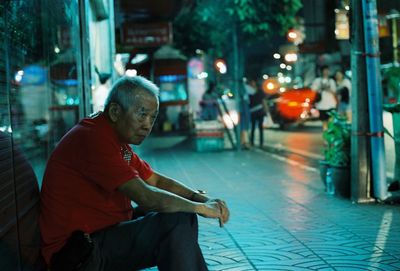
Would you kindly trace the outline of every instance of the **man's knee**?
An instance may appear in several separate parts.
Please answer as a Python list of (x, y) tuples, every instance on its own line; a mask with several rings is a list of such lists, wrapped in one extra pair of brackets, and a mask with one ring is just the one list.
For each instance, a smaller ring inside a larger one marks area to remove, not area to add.
[(189, 213), (180, 212), (176, 213), (161, 213), (159, 214), (160, 218), (160, 226), (164, 226), (168, 228), (181, 228), (183, 227), (188, 228), (192, 228), (196, 230), (197, 230), (198, 224), (197, 219), (197, 215), (195, 214)]
[(178, 212), (174, 213), (159, 213), (161, 220), (174, 223), (192, 223), (196, 221), (197, 221), (197, 215), (192, 213)]

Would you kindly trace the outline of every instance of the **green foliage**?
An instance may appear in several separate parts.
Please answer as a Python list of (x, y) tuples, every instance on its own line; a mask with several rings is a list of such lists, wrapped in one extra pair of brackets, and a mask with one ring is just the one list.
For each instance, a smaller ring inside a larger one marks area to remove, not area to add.
[(180, 14), (174, 21), (174, 38), (175, 46), (179, 48), (187, 54), (194, 53), (195, 49), (201, 49), (205, 51), (212, 49), (220, 53), (230, 49), (231, 43), (231, 34), (236, 25), (239, 39), (246, 44), (249, 44), (255, 40), (263, 39), (266, 40), (276, 33), (284, 34), (291, 27), (295, 26), (295, 15), (302, 6), (301, 0), (270, 0), (266, 1), (252, 0), (197, 0), (194, 8)]
[[(384, 110), (391, 113), (400, 113), (400, 102), (393, 104), (384, 104), (383, 107)], [(399, 79), (400, 81), (400, 78)]]
[(331, 117), (329, 121), (327, 129), (323, 133), (323, 138), (325, 142), (325, 147), (324, 151), (325, 159), (330, 165), (335, 166), (348, 166), (350, 162), (350, 156), (351, 128), (345, 117), (339, 115), (335, 110), (330, 113)]
[(400, 102), (400, 67), (398, 66), (393, 66), (389, 68), (383, 70), (383, 76), (387, 81), (388, 87), (393, 91), (394, 91), (396, 97)]
[[(207, 51), (213, 47), (218, 51), (222, 51), (222, 45), (227, 38), (228, 40), (228, 32), (224, 31), (225, 25), (225, 19), (227, 16), (221, 6), (216, 4), (208, 6), (201, 2), (197, 3), (195, 9), (184, 12), (175, 18), (174, 23), (174, 45), (187, 55), (195, 54), (194, 53), (196, 49), (202, 49), (203, 51)], [(221, 18), (221, 22), (219, 24), (213, 25), (217, 18)], [(216, 3), (220, 3), (224, 1), (216, 1)]]

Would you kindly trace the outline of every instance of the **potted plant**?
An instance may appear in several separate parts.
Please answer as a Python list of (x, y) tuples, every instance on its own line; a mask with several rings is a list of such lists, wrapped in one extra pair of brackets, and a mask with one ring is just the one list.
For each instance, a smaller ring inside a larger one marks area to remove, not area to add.
[(323, 137), (325, 145), (324, 150), (324, 160), (320, 164), (321, 176), (327, 188), (327, 193), (336, 194), (345, 197), (350, 197), (350, 156), (351, 128), (346, 118), (340, 115), (335, 111), (329, 112), (330, 116), (327, 128), (323, 133)]

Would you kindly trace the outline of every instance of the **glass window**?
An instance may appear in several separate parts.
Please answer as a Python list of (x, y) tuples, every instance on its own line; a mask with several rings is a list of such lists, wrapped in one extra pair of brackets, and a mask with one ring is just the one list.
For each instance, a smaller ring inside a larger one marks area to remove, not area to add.
[(160, 89), (160, 102), (188, 101), (188, 97), (186, 87), (186, 75), (164, 75), (156, 77), (156, 82)]
[(39, 181), (42, 179), (44, 167), (49, 154), (60, 139), (79, 119), (82, 105), (81, 96), (81, 82), (78, 78), (81, 67), (81, 60), (79, 28), (79, 9), (77, 1), (69, 0), (22, 0), (20, 1), (8, 1), (6, 12), (8, 60), (9, 66), (9, 96), (11, 107), (11, 126), (13, 140), (23, 151), (33, 167)]

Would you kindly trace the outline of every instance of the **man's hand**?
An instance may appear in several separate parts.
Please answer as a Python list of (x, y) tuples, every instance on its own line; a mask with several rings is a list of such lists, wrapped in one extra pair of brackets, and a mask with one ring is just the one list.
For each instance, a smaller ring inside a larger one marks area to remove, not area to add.
[(228, 208), (226, 204), (223, 200), (217, 199), (212, 199), (203, 204), (204, 209), (198, 214), (200, 215), (207, 218), (218, 218), (219, 220), (220, 227), (224, 227), (223, 226), (229, 219), (230, 213)]
[(221, 227), (226, 223), (228, 222), (230, 216), (230, 212), (225, 201), (218, 199), (215, 200), (219, 203), (221, 209), (221, 213), (220, 226)]
[[(201, 193), (182, 188), (181, 195), (178, 193), (176, 194), (155, 186), (159, 180), (154, 177), (159, 175), (153, 175), (154, 178), (146, 181), (146, 182), (139, 178), (132, 179), (118, 187), (118, 190), (127, 196), (136, 203), (137, 203), (140, 209), (146, 212), (151, 211), (171, 213), (174, 212), (183, 212), (196, 213), (204, 217), (211, 218), (218, 218), (221, 228), (229, 219), (229, 210), (225, 202), (219, 199), (209, 199), (208, 197)], [(188, 196), (188, 192), (194, 194), (195, 198)], [(166, 180), (165, 178), (161, 178), (161, 180)]]
[(216, 202), (209, 202), (211, 201), (204, 203), (201, 204), (199, 209), (197, 213), (202, 216), (208, 218), (218, 218), (218, 220), (221, 216), (221, 210), (218, 203)]

